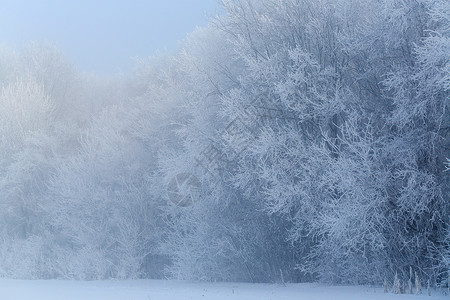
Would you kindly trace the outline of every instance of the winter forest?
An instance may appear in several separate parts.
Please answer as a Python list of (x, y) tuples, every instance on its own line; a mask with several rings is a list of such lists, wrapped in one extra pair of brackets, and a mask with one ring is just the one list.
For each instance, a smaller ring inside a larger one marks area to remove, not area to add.
[(0, 48), (0, 277), (23, 279), (72, 279), (83, 280), (151, 278), (210, 281), (268, 282), (322, 282), (336, 284), (392, 284), (396, 276), (406, 283), (412, 274), (436, 287), (448, 287), (450, 280), (450, 8), (449, 0), (223, 0), (221, 12), (208, 23), (190, 34), (177, 52), (138, 61), (131, 76), (103, 77), (80, 72), (57, 48), (49, 44), (32, 44), (19, 50)]

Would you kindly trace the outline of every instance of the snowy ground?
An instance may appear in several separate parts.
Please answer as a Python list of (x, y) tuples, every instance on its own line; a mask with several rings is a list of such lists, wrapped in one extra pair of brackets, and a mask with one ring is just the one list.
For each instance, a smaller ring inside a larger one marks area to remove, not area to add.
[(81, 300), (170, 300), (184, 300), (193, 299), (222, 300), (240, 299), (251, 300), (266, 300), (270, 299), (279, 300), (296, 300), (300, 299), (309, 300), (321, 300), (328, 299), (337, 300), (372, 299), (376, 300), (391, 299), (405, 300), (412, 299), (450, 299), (450, 297), (434, 290), (431, 298), (426, 295), (402, 295), (384, 294), (382, 288), (358, 287), (348, 287), (344, 286), (332, 287), (316, 284), (289, 284), (285, 286), (273, 284), (216, 283), (200, 283), (169, 281), (148, 280), (128, 281), (95, 281), (87, 282), (65, 281), (32, 281), (8, 280), (0, 279), (0, 300)]

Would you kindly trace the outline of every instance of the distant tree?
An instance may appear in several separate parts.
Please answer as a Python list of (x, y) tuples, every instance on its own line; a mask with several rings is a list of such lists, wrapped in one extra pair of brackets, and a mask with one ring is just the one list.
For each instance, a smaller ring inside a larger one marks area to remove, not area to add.
[(38, 215), (40, 198), (43, 192), (42, 186), (46, 181), (52, 166), (51, 159), (53, 155), (52, 151), (55, 141), (50, 137), (53, 114), (53, 108), (48, 97), (41, 86), (31, 79), (18, 79), (17, 81), (6, 86), (2, 87), (0, 98), (0, 133), (1, 137), (0, 150), (0, 174), (2, 174), (0, 182), (1, 204), (3, 208), (1, 212), (3, 230), (10, 236), (25, 238), (38, 231), (34, 228)]
[(141, 126), (145, 124), (145, 110), (131, 109), (127, 110), (119, 106), (106, 111), (94, 121), (92, 128), (85, 133), (79, 154), (69, 157), (58, 166), (56, 174), (51, 180), (45, 210), (49, 228), (55, 237), (55, 260), (53, 264), (58, 277), (84, 279), (127, 278), (136, 278), (144, 275), (151, 276), (153, 269), (143, 269), (144, 262), (154, 253), (155, 236), (159, 233), (155, 227), (157, 220), (156, 204), (149, 196), (147, 177), (152, 171), (154, 158)]
[(43, 196), (46, 191), (46, 184), (51, 173), (55, 167), (55, 150), (57, 146), (57, 139), (53, 136), (54, 114), (53, 106), (43, 87), (31, 78), (24, 77), (1, 87), (0, 100), (0, 209), (0, 246), (1, 250), (0, 275), (9, 277), (36, 278), (46, 276), (44, 263), (41, 259), (41, 252), (44, 247), (42, 213)]

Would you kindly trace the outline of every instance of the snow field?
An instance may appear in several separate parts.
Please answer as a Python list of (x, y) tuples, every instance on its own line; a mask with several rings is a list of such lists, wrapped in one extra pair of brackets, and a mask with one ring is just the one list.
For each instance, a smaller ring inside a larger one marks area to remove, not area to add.
[(277, 284), (222, 283), (207, 283), (174, 281), (152, 280), (102, 281), (86, 281), (40, 280), (30, 281), (2, 279), (0, 283), (0, 300), (135, 300), (186, 300), (190, 299), (197, 300), (201, 299), (216, 300), (300, 300), (357, 300), (362, 299), (373, 300), (396, 299), (400, 300), (441, 299), (450, 299), (439, 291), (433, 291), (431, 298), (427, 295), (425, 290), (423, 295), (404, 295), (384, 294), (382, 287), (338, 286), (328, 286), (317, 284), (288, 284), (284, 286)]

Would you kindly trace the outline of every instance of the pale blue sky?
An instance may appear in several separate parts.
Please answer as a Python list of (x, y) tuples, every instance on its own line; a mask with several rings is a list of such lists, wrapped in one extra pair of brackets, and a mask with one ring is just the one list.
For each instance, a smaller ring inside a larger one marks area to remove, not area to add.
[(2, 0), (0, 7), (0, 43), (17, 48), (30, 42), (51, 42), (57, 46), (83, 71), (94, 72), (102, 74), (111, 74), (121, 71), (128, 72), (133, 64), (132, 57), (149, 57), (166, 50), (174, 51), (183, 39), (198, 26), (203, 26), (207, 24), (208, 17), (215, 15), (217, 8), (217, 0), (85, 0)]

